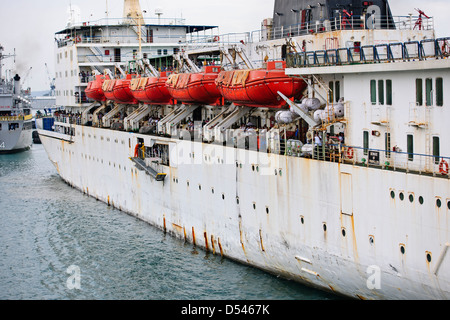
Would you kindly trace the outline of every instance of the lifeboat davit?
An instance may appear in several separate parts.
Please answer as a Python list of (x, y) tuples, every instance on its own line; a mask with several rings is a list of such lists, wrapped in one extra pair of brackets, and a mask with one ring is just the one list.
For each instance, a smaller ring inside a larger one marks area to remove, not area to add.
[(105, 80), (102, 87), (105, 97), (109, 100), (122, 104), (138, 104), (138, 102), (133, 96), (131, 91), (130, 84), (132, 79), (132, 75), (130, 74), (124, 79), (119, 79)]
[(109, 77), (108, 76), (100, 75), (96, 75), (94, 80), (88, 83), (88, 85), (85, 91), (87, 97), (95, 101), (103, 102), (107, 100), (102, 89), (103, 84), (106, 78), (109, 79)]
[(137, 78), (132, 80), (130, 85), (132, 94), (135, 99), (146, 104), (160, 105), (161, 104), (175, 104), (166, 86), (166, 83), (168, 79), (169, 72), (162, 72), (159, 77), (151, 77)]
[(220, 66), (204, 66), (201, 73), (194, 73), (174, 74), (170, 75), (166, 83), (167, 88), (171, 96), (176, 100), (186, 104), (213, 105), (222, 105), (223, 100), (221, 94), (216, 85), (216, 80), (220, 72)]
[(286, 76), (285, 72), (286, 64), (284, 61), (272, 61), (267, 63), (266, 69), (254, 69), (227, 71), (221, 72), (216, 81), (217, 86), (222, 95), (225, 99), (239, 106), (275, 108), (282, 108), (286, 103), (278, 94), (279, 91), (289, 98), (300, 99), (304, 90), (306, 89), (307, 85), (303, 80)]

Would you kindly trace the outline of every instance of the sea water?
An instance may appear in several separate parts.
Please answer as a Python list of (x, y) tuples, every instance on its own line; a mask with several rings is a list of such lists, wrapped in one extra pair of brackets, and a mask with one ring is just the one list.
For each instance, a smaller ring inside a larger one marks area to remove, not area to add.
[(17, 154), (0, 156), (0, 299), (5, 300), (230, 300), (334, 300), (338, 297), (272, 275), (260, 270), (209, 253), (168, 235), (156, 228), (90, 197), (64, 183), (49, 160), (42, 145), (33, 145), (31, 150)]

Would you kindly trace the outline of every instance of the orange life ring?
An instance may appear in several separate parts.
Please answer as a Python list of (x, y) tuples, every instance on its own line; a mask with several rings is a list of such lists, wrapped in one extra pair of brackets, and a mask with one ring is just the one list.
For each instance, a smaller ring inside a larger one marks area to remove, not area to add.
[(442, 175), (448, 175), (449, 171), (449, 165), (443, 158), (442, 161), (441, 161), (439, 166), (439, 170)]
[(354, 149), (350, 147), (350, 148), (347, 149), (347, 158), (349, 159), (353, 159), (354, 155)]
[(215, 36), (214, 38), (214, 42), (218, 42), (220, 39), (220, 37), (219, 36)]

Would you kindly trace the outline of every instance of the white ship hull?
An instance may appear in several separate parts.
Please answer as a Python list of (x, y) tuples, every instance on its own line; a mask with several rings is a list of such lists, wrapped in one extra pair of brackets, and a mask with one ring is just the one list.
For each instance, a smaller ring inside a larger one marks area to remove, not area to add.
[(30, 124), (27, 128), (24, 128), (25, 121), (14, 121), (13, 123), (17, 124), (19, 127), (14, 130), (9, 130), (8, 126), (11, 122), (5, 121), (1, 122), (3, 130), (0, 131), (0, 153), (13, 153), (22, 151), (27, 150), (31, 147), (32, 143), (32, 129)]
[[(81, 126), (75, 126), (76, 135), (72, 137), (54, 132), (39, 130), (41, 140), (52, 162), (63, 180), (91, 196), (122, 210), (174, 235), (209, 251), (296, 281), (358, 299), (450, 299), (450, 258), (448, 253), (449, 207), (445, 195), (450, 194), (450, 180), (364, 167), (263, 153), (225, 147)], [(167, 178), (161, 183), (136, 168), (129, 157), (133, 156), (137, 138), (143, 138), (148, 146), (153, 140), (170, 146), (171, 154), (171, 167), (164, 167)], [(436, 198), (442, 197), (442, 208), (436, 206)], [(405, 195), (405, 201), (398, 199), (399, 192)], [(414, 197), (413, 203), (408, 200), (409, 194)], [(419, 196), (424, 200), (423, 205), (418, 202)]]

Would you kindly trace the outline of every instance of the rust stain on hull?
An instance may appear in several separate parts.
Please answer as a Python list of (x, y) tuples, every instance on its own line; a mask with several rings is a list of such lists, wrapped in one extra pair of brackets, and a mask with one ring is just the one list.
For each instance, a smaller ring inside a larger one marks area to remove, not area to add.
[(211, 235), (211, 241), (212, 251), (215, 256), (216, 252), (214, 242), (214, 237), (215, 236)]
[(209, 249), (207, 235), (206, 230), (204, 233), (205, 244), (205, 248), (208, 253)]
[(220, 242), (220, 238), (218, 238), (218, 244), (222, 258), (224, 256), (222, 246)]

